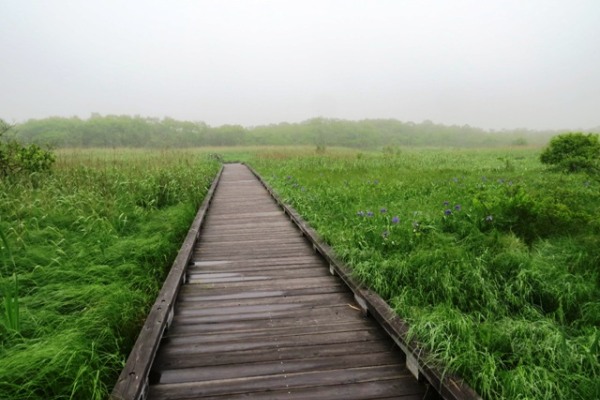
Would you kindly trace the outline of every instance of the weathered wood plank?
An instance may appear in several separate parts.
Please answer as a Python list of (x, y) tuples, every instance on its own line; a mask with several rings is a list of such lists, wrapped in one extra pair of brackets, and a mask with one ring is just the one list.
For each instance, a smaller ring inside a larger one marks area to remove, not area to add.
[(402, 361), (388, 352), (380, 353), (356, 354), (347, 354), (334, 357), (327, 357), (307, 358), (292, 360), (282, 360), (278, 363), (268, 362), (256, 362), (249, 364), (238, 364), (219, 366), (193, 367), (174, 369), (163, 369), (156, 373), (153, 384), (162, 384), (192, 382), (199, 382), (213, 380), (220, 380), (247, 377), (264, 376), (285, 373), (296, 373), (303, 372), (324, 371), (339, 369), (340, 365), (352, 366), (353, 368), (379, 366), (394, 366), (399, 369), (404, 369)]
[(250, 339), (260, 337), (300, 335), (323, 333), (349, 332), (371, 328), (371, 322), (365, 319), (339, 323), (328, 323), (304, 325), (273, 326), (270, 324), (249, 324), (246, 326), (237, 326), (235, 330), (222, 329), (210, 331), (203, 330), (203, 325), (187, 326), (189, 330), (168, 331), (163, 340), (169, 340), (175, 338), (187, 336), (194, 336), (196, 341), (210, 342), (228, 340), (237, 340)]
[(293, 373), (282, 373), (275, 375), (237, 378), (200, 382), (192, 382), (154, 385), (150, 395), (150, 399), (179, 399), (202, 398), (198, 395), (206, 396), (215, 395), (227, 395), (260, 390), (272, 390), (287, 389), (291, 387), (308, 387), (350, 384), (360, 382), (368, 382), (377, 380), (398, 379), (406, 378), (409, 372), (387, 366), (374, 366), (370, 367), (335, 369), (336, 370)]
[(303, 345), (288, 347), (281, 346), (274, 350), (270, 348), (262, 349), (253, 349), (235, 352), (213, 353), (203, 353), (200, 358), (197, 354), (182, 354), (170, 355), (159, 351), (156, 360), (156, 365), (160, 368), (170, 368), (174, 369), (198, 366), (250, 364), (256, 362), (270, 361), (279, 363), (283, 360), (292, 360), (310, 357), (336, 357), (347, 355), (351, 348), (353, 354), (360, 354), (384, 352), (388, 352), (394, 348), (393, 343), (374, 339), (369, 341), (338, 343), (330, 343), (318, 345)]
[[(423, 394), (422, 387), (411, 377), (405, 377), (403, 378), (372, 382), (350, 383), (342, 385), (294, 388), (288, 388), (281, 390), (275, 390), (248, 392), (241, 394), (227, 396), (228, 400), (250, 399), (256, 400), (368, 400), (378, 399), (380, 400), (388, 399), (415, 400), (426, 400)], [(221, 396), (212, 396), (204, 397), (203, 395), (202, 399), (207, 400), (224, 400)]]
[(332, 324), (338, 325), (355, 323), (362, 320), (357, 318), (350, 320), (343, 318), (324, 318), (318, 317), (314, 319), (314, 315), (311, 317), (281, 318), (269, 320), (266, 324), (264, 320), (255, 320), (251, 319), (238, 321), (228, 321), (216, 322), (208, 324), (203, 322), (196, 323), (190, 322), (186, 324), (176, 324), (170, 328), (169, 334), (176, 334), (181, 332), (194, 334), (199, 333), (211, 333), (216, 334), (222, 332), (227, 332), (233, 329), (238, 330), (241, 332), (267, 328), (274, 329), (288, 327), (298, 328), (301, 327), (320, 327)]
[(310, 321), (321, 321), (326, 319), (339, 320), (349, 320), (362, 318), (362, 314), (360, 310), (354, 306), (348, 305), (328, 307), (307, 307), (303, 309), (276, 311), (269, 311), (234, 314), (202, 315), (183, 315), (175, 314), (173, 320), (178, 324), (188, 324), (234, 322), (255, 320), (266, 321), (273, 321), (279, 319), (296, 319)]
[(260, 271), (254, 271), (218, 272), (211, 273), (205, 272), (201, 272), (189, 271), (187, 275), (190, 283), (220, 283), (268, 280), (283, 278), (289, 279), (294, 278), (309, 278), (325, 276), (330, 276), (329, 272), (321, 266), (320, 268), (315, 267), (292, 269), (285, 269), (279, 268), (267, 269)]
[(228, 260), (225, 255), (222, 260), (194, 260), (191, 267), (209, 267), (214, 270), (221, 267), (233, 270), (240, 268), (249, 268), (259, 270), (266, 266), (281, 266), (290, 267), (302, 266), (305, 264), (320, 265), (324, 266), (328, 265), (322, 260), (313, 256), (315, 255), (294, 257), (279, 257), (274, 254), (272, 258), (266, 259), (251, 259), (251, 258), (240, 260)]
[(200, 301), (182, 296), (178, 296), (178, 307), (201, 309), (216, 307), (246, 306), (268, 304), (301, 304), (304, 306), (352, 304), (353, 298), (343, 291), (342, 293), (333, 293), (309, 295), (300, 295), (285, 297), (279, 295), (266, 297), (226, 300)]

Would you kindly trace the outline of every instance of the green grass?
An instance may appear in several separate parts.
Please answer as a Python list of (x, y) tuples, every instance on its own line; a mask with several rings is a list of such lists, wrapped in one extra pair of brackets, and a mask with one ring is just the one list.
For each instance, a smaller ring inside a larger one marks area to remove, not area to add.
[(296, 208), (351, 267), (356, 276), (379, 293), (410, 325), (410, 335), (430, 351), (430, 361), (460, 374), (485, 398), (532, 399), (600, 399), (600, 293), (600, 185), (598, 179), (584, 174), (565, 175), (548, 171), (539, 164), (537, 149), (508, 149), (492, 150), (403, 150), (378, 154), (328, 150), (322, 155), (309, 150), (282, 152), (271, 150), (246, 157), (288, 203)]
[(0, 326), (0, 399), (102, 399), (108, 396), (166, 273), (219, 166), (202, 152), (100, 150), (92, 151), (67, 151), (60, 152), (53, 172), (0, 181), (0, 230), (3, 234), (0, 277), (4, 311)]

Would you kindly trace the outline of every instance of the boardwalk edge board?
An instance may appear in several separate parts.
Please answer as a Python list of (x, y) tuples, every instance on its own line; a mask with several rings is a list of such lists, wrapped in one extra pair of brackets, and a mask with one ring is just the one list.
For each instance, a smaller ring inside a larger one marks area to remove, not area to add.
[(354, 294), (355, 299), (365, 314), (370, 314), (383, 328), (405, 354), (407, 367), (418, 380), (425, 379), (445, 400), (481, 400), (481, 396), (474, 390), (459, 376), (447, 372), (436, 366), (426, 364), (428, 353), (415, 342), (408, 340), (408, 324), (398, 316), (395, 312), (379, 295), (368, 289), (353, 277), (350, 268), (337, 258), (332, 248), (323, 241), (315, 230), (311, 228), (293, 208), (285, 203), (262, 177), (249, 165), (245, 164), (261, 183), (292, 221), (312, 244), (314, 249), (329, 263), (330, 273), (339, 276)]
[(148, 378), (152, 364), (164, 332), (169, 326), (173, 318), (175, 301), (180, 288), (184, 282), (186, 269), (193, 254), (193, 250), (199, 236), (199, 232), (219, 181), (223, 170), (222, 166), (214, 179), (196, 215), (194, 220), (165, 280), (156, 300), (149, 312), (145, 322), (111, 394), (111, 400), (130, 400), (145, 399), (148, 391)]

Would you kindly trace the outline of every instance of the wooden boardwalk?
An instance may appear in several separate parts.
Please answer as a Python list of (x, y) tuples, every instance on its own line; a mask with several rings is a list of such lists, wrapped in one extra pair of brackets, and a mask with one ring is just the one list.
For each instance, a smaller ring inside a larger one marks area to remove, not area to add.
[(418, 382), (406, 368), (404, 355), (373, 319), (364, 317), (350, 292), (339, 278), (330, 275), (328, 266), (248, 169), (244, 165), (230, 164), (225, 166), (211, 206), (204, 221), (191, 263), (187, 269), (187, 281), (179, 291), (171, 325), (162, 340), (150, 373), (149, 399), (387, 399), (428, 399), (425, 385)]

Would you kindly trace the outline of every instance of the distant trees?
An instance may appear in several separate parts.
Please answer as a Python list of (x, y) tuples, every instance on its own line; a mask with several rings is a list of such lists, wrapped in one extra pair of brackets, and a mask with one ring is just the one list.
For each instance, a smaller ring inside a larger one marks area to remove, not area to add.
[(31, 120), (19, 125), (18, 139), (26, 143), (48, 144), (57, 147), (172, 147), (259, 145), (283, 145), (338, 146), (360, 148), (382, 148), (386, 146), (434, 146), (457, 147), (500, 146), (521, 145), (525, 143), (542, 144), (557, 132), (539, 133), (520, 130), (494, 133), (468, 126), (448, 126), (426, 121), (420, 123), (406, 122), (390, 119), (372, 119), (353, 121), (318, 117), (297, 123), (280, 123), (247, 128), (237, 125), (209, 126), (203, 122), (181, 121), (166, 117), (162, 119), (134, 116), (92, 114), (89, 119), (55, 117), (38, 120)]

